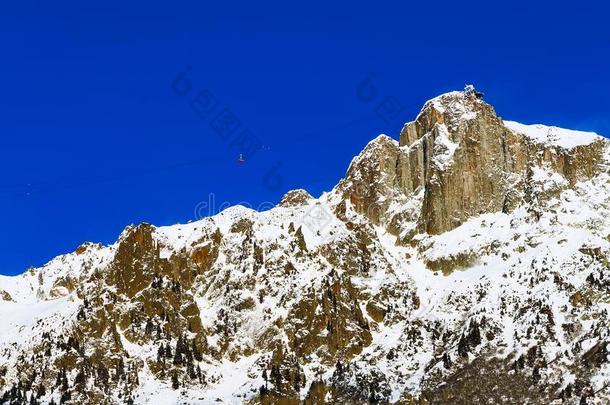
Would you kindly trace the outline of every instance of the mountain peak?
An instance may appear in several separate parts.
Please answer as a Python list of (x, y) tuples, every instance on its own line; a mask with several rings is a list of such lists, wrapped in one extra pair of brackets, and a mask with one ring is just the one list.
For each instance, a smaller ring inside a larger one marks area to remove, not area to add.
[(415, 120), (406, 124), (403, 128), (400, 135), (400, 146), (408, 146), (420, 138), (425, 134), (431, 131), (438, 125), (444, 125), (449, 129), (454, 130), (460, 126), (470, 121), (477, 119), (484, 119), (500, 121), (492, 107), (477, 96), (464, 91), (453, 91), (439, 95), (429, 100), (425, 103)]
[(451, 91), (439, 95), (425, 102), (423, 109), (429, 106), (435, 108), (442, 113), (446, 110), (456, 106), (460, 106), (465, 109), (472, 109), (473, 104), (483, 101), (479, 98), (467, 95), (464, 91)]
[[(415, 232), (442, 233), (453, 229), (469, 218), (486, 212), (511, 211), (527, 197), (528, 175), (533, 167), (548, 167), (562, 176), (571, 184), (600, 172), (599, 167), (607, 142), (595, 134), (537, 125), (527, 126), (509, 121), (505, 123), (497, 115), (493, 107), (481, 99), (481, 94), (471, 89), (467, 91), (454, 91), (440, 95), (426, 102), (417, 117), (402, 128), (399, 145), (379, 138), (368, 144), (362, 153), (354, 159), (340, 188), (361, 213), (369, 212), (371, 221), (388, 223), (390, 228), (403, 235), (411, 235)], [(408, 213), (396, 203), (397, 199), (413, 199), (414, 195), (422, 199), (418, 214), (411, 204)], [(413, 229), (407, 230), (398, 223), (415, 224)], [(573, 148), (578, 148), (578, 153), (569, 152)]]
[(313, 198), (306, 190), (302, 189), (296, 189), (287, 192), (282, 198), (278, 206), (285, 207), (292, 207), (305, 205), (309, 201), (313, 199)]

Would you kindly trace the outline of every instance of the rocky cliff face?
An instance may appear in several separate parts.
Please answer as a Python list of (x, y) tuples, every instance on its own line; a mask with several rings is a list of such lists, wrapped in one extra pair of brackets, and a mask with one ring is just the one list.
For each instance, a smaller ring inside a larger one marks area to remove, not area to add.
[(415, 120), (404, 126), (398, 142), (384, 135), (372, 140), (352, 162), (345, 176), (333, 190), (316, 199), (303, 190), (289, 191), (276, 208), (260, 213), (237, 206), (195, 223), (158, 228), (147, 224), (127, 227), (113, 246), (87, 244), (19, 277), (0, 277), (0, 403), (149, 403), (154, 404), (195, 403), (309, 404), (328, 403), (580, 403), (605, 403), (610, 400), (608, 350), (610, 186), (608, 141), (594, 134), (502, 121), (488, 104), (457, 91), (429, 100)]
[[(545, 137), (527, 136), (533, 129), (522, 125), (505, 125), (490, 105), (475, 97), (452, 91), (427, 102), (415, 121), (407, 123), (402, 130), (398, 146), (390, 138), (380, 137), (364, 151), (366, 158), (356, 159), (344, 181), (352, 181), (351, 188), (345, 192), (360, 211), (377, 223), (386, 214), (396, 195), (408, 199), (422, 195), (416, 230), (430, 234), (438, 234), (454, 229), (470, 218), (488, 212), (511, 212), (530, 197), (528, 187), (531, 182), (532, 167), (542, 167), (560, 175), (571, 185), (581, 180), (589, 179), (599, 172), (606, 145), (604, 138), (595, 139), (580, 133), (580, 142), (561, 142), (566, 135), (560, 128), (547, 127), (538, 129)], [(572, 133), (572, 137), (579, 138), (579, 133)]]

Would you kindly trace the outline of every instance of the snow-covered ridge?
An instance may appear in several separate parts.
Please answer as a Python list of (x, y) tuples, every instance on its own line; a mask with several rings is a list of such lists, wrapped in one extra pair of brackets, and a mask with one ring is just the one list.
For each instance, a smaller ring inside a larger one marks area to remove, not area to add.
[(504, 121), (504, 125), (513, 131), (526, 136), (537, 143), (561, 147), (565, 149), (571, 149), (580, 146), (588, 145), (605, 137), (594, 132), (588, 132), (561, 128), (554, 126), (549, 126), (538, 124), (527, 125), (513, 121)]
[(32, 268), (21, 274), (13, 276), (0, 276), (0, 305), (3, 300), (28, 305), (34, 303), (56, 299), (69, 294), (66, 288), (55, 284), (59, 281), (71, 279), (77, 281), (86, 276), (91, 269), (102, 268), (112, 260), (114, 253), (115, 245), (106, 246), (90, 243), (84, 243), (74, 252), (61, 255), (54, 258), (39, 268)]

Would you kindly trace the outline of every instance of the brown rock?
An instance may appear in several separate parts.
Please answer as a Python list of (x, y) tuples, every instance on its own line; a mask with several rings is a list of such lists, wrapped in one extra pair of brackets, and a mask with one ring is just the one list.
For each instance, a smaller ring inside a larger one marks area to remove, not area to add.
[[(417, 223), (410, 235), (420, 232), (439, 234), (455, 228), (471, 217), (490, 212), (509, 212), (522, 203), (531, 180), (532, 167), (545, 167), (562, 175), (570, 185), (594, 175), (601, 170), (600, 163), (609, 142), (602, 140), (570, 149), (536, 143), (525, 136), (507, 128), (491, 106), (479, 99), (467, 97), (461, 92), (453, 92), (438, 97), (428, 102), (414, 121), (405, 125), (401, 132), (399, 144), (385, 136), (381, 136), (370, 143), (352, 163), (344, 179), (336, 188), (358, 212), (365, 215), (376, 224), (383, 224), (393, 233), (409, 232), (402, 224)], [(412, 209), (396, 210), (396, 206), (405, 208), (419, 192), (423, 194), (421, 205)], [(388, 209), (395, 203), (394, 212)]]
[(286, 193), (282, 198), (278, 205), (282, 207), (292, 207), (304, 205), (310, 200), (314, 199), (308, 192), (302, 189), (295, 189), (297, 190), (292, 190)]

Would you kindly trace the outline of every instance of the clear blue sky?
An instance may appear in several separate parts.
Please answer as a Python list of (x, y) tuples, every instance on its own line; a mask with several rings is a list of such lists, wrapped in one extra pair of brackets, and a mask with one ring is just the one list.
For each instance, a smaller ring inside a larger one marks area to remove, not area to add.
[[(144, 221), (162, 225), (188, 221), (208, 209), (197, 204), (215, 194), (215, 204), (246, 202), (255, 207), (264, 202), (276, 202), (288, 189), (305, 188), (315, 195), (331, 188), (342, 176), (353, 155), (380, 132), (396, 137), (403, 122), (412, 120), (425, 100), (473, 81), (502, 117), (528, 123), (540, 122), (610, 134), (610, 38), (607, 19), (610, 9), (601, 2), (571, 2), (570, 6), (555, 2), (365, 2), (204, 2), (106, 1), (102, 2), (25, 0), (4, 4), (0, 19), (1, 62), (0, 123), (1, 148), (0, 209), (2, 217), (0, 274), (14, 274), (76, 248), (84, 240), (112, 243), (126, 225)], [(239, 151), (252, 149), (239, 139), (257, 146), (244, 165), (235, 164)], [(190, 87), (173, 79), (186, 69)]]

